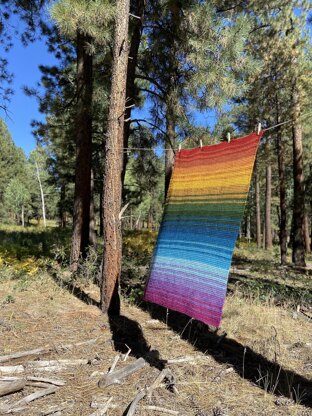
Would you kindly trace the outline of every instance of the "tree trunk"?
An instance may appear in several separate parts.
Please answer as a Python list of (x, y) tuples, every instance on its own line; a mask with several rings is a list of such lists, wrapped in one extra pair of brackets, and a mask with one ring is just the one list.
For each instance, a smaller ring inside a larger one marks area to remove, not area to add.
[(265, 249), (267, 250), (271, 250), (272, 248), (272, 238), (271, 219), (271, 212), (272, 194), (272, 190), (271, 192), (272, 186), (271, 182), (272, 176), (271, 169), (271, 165), (266, 166), (266, 198), (265, 219)]
[(295, 82), (293, 87), (292, 96), (292, 100), (294, 113), (293, 136), (293, 166), (294, 188), (293, 220), (294, 226), (292, 260), (295, 265), (303, 267), (305, 266), (305, 252), (304, 235), (303, 231), (304, 227), (305, 198), (304, 191), (303, 157), (302, 140), (302, 126), (299, 118), (300, 114), (300, 96), (296, 82)]
[(96, 222), (95, 215), (94, 196), (94, 174), (92, 168), (91, 171), (91, 186), (90, 193), (91, 191), (90, 200), (90, 213), (89, 232), (89, 245), (95, 246), (96, 244), (96, 235), (95, 230)]
[[(132, 32), (129, 54), (129, 58), (127, 70), (126, 97), (125, 122), (124, 125), (124, 148), (128, 148), (129, 142), (130, 128), (131, 120), (130, 122), (132, 109), (135, 105), (135, 74), (137, 66), (138, 56), (138, 52), (141, 40), (142, 34), (144, 14), (145, 4), (145, 0), (134, 0), (133, 3), (133, 8), (132, 13), (141, 19), (134, 18), (131, 26)], [(124, 155), (122, 177), (122, 184), (124, 181), (125, 176), (127, 161), (128, 161), (127, 152), (125, 152)]]
[(103, 254), (101, 287), (101, 309), (105, 312), (116, 315), (120, 313), (120, 304), (118, 291), (121, 268), (122, 249), (121, 232), (121, 222), (119, 216), (121, 209), (122, 183), (123, 158), (124, 128), (124, 119), (126, 92), (126, 84), (128, 57), (129, 0), (116, 0), (116, 11), (113, 52), (112, 77), (112, 81), (108, 122), (108, 129), (105, 147), (103, 202), (104, 249)]
[(91, 174), (92, 152), (92, 96), (93, 92), (92, 83), (92, 56), (87, 53), (87, 44), (91, 42), (91, 38), (77, 31), (77, 87), (78, 95), (76, 119), (76, 156), (75, 179), (74, 213), (73, 216), (73, 227), (70, 262), (72, 271), (77, 271), (80, 254), (85, 257), (89, 242), (90, 204), (91, 190)]
[[(280, 221), (279, 238), (280, 246), (281, 264), (286, 266), (287, 260), (287, 215), (286, 192), (285, 165), (285, 149), (282, 137), (282, 133), (280, 128), (279, 128), (276, 135), (277, 143), (278, 168), (279, 176), (279, 183), (280, 205)], [(277, 123), (280, 122), (278, 118)]]
[(167, 139), (165, 142), (165, 148), (168, 150), (165, 150), (165, 199), (167, 196), (169, 186), (173, 168), (175, 155), (174, 151), (175, 141), (175, 126), (174, 109), (170, 106), (173, 106), (169, 97), (169, 102), (167, 103), (166, 122), (167, 123), (166, 128)]
[(309, 214), (305, 213), (304, 218), (304, 236), (305, 246), (305, 250), (307, 254), (310, 254), (310, 244), (309, 227), (308, 215)]
[(256, 166), (255, 182), (256, 202), (256, 235), (257, 247), (261, 249), (261, 219), (260, 200), (260, 189), (259, 176), (257, 167)]
[(22, 227), (25, 227), (24, 211), (24, 205), (22, 205), (21, 216), (22, 223)]
[(35, 162), (36, 170), (37, 177), (39, 185), (41, 198), (42, 212), (43, 222), (45, 228), (46, 226), (46, 217), (45, 204), (45, 200), (44, 196), (43, 189), (40, 176), (39, 167), (37, 162)]
[(66, 185), (63, 183), (61, 186), (60, 196), (59, 207), (59, 216), (60, 226), (62, 229), (66, 227), (67, 222), (65, 206), (66, 190)]

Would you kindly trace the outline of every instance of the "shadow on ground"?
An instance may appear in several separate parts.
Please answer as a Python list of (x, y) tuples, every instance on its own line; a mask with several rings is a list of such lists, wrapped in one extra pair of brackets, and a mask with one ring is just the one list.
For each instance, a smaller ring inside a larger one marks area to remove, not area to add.
[[(293, 371), (283, 368), (276, 362), (271, 361), (260, 354), (230, 338), (220, 336), (210, 330), (209, 327), (182, 314), (172, 311), (168, 315), (166, 309), (160, 306), (142, 303), (141, 308), (150, 314), (152, 318), (157, 319), (165, 323), (175, 332), (194, 346), (198, 350), (207, 355), (211, 356), (219, 363), (231, 365), (238, 375), (270, 393), (283, 396), (298, 402), (307, 407), (312, 408), (312, 381)], [(137, 358), (142, 357), (151, 365), (161, 370), (165, 367), (166, 361), (161, 359), (158, 350), (152, 350), (146, 339), (139, 323), (125, 316), (109, 316), (109, 322), (115, 349), (125, 354), (131, 348), (131, 355)], [(53, 277), (56, 283), (87, 304), (99, 307), (99, 303), (72, 282), (63, 283), (55, 273)]]
[(293, 371), (281, 367), (279, 363), (270, 361), (262, 355), (230, 338), (220, 336), (210, 330), (207, 326), (184, 315), (177, 312), (171, 311), (167, 316), (167, 310), (162, 307), (154, 305), (144, 305), (144, 309), (148, 311), (153, 318), (167, 323), (168, 327), (177, 333), (184, 339), (191, 343), (195, 349), (213, 357), (218, 363), (228, 364), (232, 366), (238, 375), (270, 393), (283, 396), (298, 402), (307, 407), (312, 408), (312, 381)]

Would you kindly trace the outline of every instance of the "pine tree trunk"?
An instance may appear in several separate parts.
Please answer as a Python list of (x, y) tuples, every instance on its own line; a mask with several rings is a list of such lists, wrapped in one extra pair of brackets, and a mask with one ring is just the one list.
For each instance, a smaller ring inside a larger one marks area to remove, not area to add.
[(305, 266), (305, 252), (304, 235), (303, 231), (304, 227), (305, 198), (304, 191), (303, 157), (302, 140), (302, 126), (299, 118), (300, 114), (300, 97), (296, 82), (295, 82), (293, 87), (292, 96), (292, 100), (294, 113), (293, 136), (293, 166), (294, 188), (293, 220), (293, 227), (294, 225), (292, 260), (295, 265), (303, 267)]
[[(131, 113), (135, 103), (134, 99), (135, 95), (135, 74), (137, 66), (138, 58), (138, 52), (141, 41), (143, 25), (144, 14), (145, 4), (145, 0), (134, 0), (133, 3), (133, 14), (141, 18), (139, 19), (135, 18), (133, 21), (132, 33), (129, 52), (129, 58), (127, 70), (126, 97), (125, 124), (124, 122), (124, 148), (128, 148), (129, 142), (131, 118)], [(125, 151), (124, 158), (122, 176), (122, 182), (124, 182), (125, 175), (127, 162), (128, 160), (127, 154)]]
[(121, 268), (122, 251), (121, 230), (121, 222), (119, 216), (121, 209), (122, 185), (124, 130), (124, 118), (126, 94), (126, 84), (128, 57), (128, 35), (129, 13), (129, 0), (116, 0), (116, 11), (113, 52), (112, 77), (112, 81), (108, 122), (108, 129), (105, 148), (103, 202), (104, 249), (103, 254), (101, 288), (101, 309), (105, 312), (116, 315), (120, 313), (120, 304), (118, 291)]
[(41, 179), (40, 174), (39, 167), (37, 162), (35, 162), (36, 167), (36, 171), (37, 179), (39, 184), (41, 200), (42, 212), (43, 222), (45, 228), (46, 226), (46, 218), (45, 201), (44, 194)]
[(89, 242), (90, 205), (91, 189), (92, 137), (92, 64), (92, 56), (86, 52), (87, 44), (91, 42), (91, 39), (78, 31), (77, 36), (77, 88), (78, 94), (76, 120), (76, 156), (75, 179), (75, 186), (74, 207), (70, 262), (72, 271), (77, 271), (80, 254), (85, 257)]
[(278, 161), (279, 183), (280, 205), (280, 221), (279, 238), (280, 246), (281, 264), (286, 266), (287, 260), (287, 215), (286, 192), (285, 167), (285, 150), (283, 141), (282, 136), (281, 129), (278, 129), (276, 138), (277, 140), (277, 151)]
[(272, 177), (271, 170), (271, 165), (266, 166), (266, 198), (265, 219), (265, 249), (267, 250), (271, 250), (272, 248), (272, 238), (271, 219), (271, 215), (272, 193), (272, 186), (271, 181)]
[(65, 207), (66, 189), (66, 185), (63, 183), (61, 186), (60, 194), (59, 209), (59, 216), (60, 226), (62, 229), (66, 227), (66, 223), (67, 223)]
[(90, 200), (90, 213), (89, 232), (89, 245), (94, 246), (96, 245), (96, 235), (95, 230), (96, 222), (95, 215), (94, 196), (94, 174), (92, 168), (91, 171), (91, 184), (90, 193), (91, 191)]
[(304, 218), (304, 232), (305, 248), (306, 254), (310, 254), (310, 244), (309, 227), (308, 215), (309, 214), (305, 213)]
[(255, 182), (256, 202), (256, 235), (257, 247), (261, 249), (261, 219), (260, 200), (260, 189), (259, 176), (258, 171), (256, 166)]
[(165, 198), (166, 198), (169, 187), (171, 177), (174, 163), (174, 159), (175, 155), (174, 151), (175, 141), (175, 128), (174, 109), (170, 107), (172, 106), (170, 98), (167, 104), (167, 108), (166, 119), (167, 124), (166, 129), (167, 139), (165, 142), (165, 146), (167, 150), (165, 150)]

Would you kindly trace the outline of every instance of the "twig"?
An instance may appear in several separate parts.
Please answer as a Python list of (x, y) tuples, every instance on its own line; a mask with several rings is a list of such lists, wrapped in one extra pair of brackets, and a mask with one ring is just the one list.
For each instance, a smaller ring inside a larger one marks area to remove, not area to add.
[(55, 385), (56, 386), (63, 386), (67, 383), (63, 380), (57, 379), (44, 378), (40, 377), (35, 377), (30, 376), (26, 377), (27, 380), (37, 382), (42, 382)]
[(130, 375), (135, 372), (141, 369), (146, 365), (146, 361), (141, 357), (133, 363), (125, 367), (124, 368), (108, 374), (104, 375), (104, 377), (99, 380), (98, 385), (100, 387), (106, 387), (112, 384), (117, 384), (121, 383), (122, 380)]
[(143, 409), (155, 411), (169, 414), (174, 415), (179, 415), (179, 412), (174, 410), (164, 408), (156, 406), (142, 406)]
[(24, 366), (20, 365), (15, 365), (17, 366), (0, 366), (0, 374), (4, 374), (21, 373), (25, 371)]
[(159, 387), (163, 380), (167, 379), (170, 380), (170, 387), (172, 387), (172, 385), (173, 375), (169, 369), (163, 369), (161, 372), (154, 381), (151, 386), (146, 389), (141, 390), (135, 397), (133, 401), (131, 403), (128, 410), (125, 414), (125, 416), (133, 416), (135, 413), (137, 407), (140, 400), (146, 396), (150, 399), (154, 390)]
[(119, 354), (117, 355), (116, 355), (112, 364), (108, 372), (108, 374), (112, 373), (114, 370), (120, 358), (120, 354)]
[(101, 416), (105, 415), (110, 406), (110, 404), (113, 399), (113, 397), (110, 397), (105, 404), (105, 405), (100, 407), (97, 411), (93, 412), (90, 416)]

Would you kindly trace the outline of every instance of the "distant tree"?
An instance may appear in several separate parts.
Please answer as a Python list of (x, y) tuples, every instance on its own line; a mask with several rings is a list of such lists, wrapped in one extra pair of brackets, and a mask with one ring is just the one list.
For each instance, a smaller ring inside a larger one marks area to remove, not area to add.
[(17, 178), (10, 179), (11, 180), (6, 188), (4, 195), (4, 204), (8, 211), (14, 219), (17, 224), (21, 224), (24, 228), (25, 224), (25, 213), (31, 200), (31, 196), (30, 192), (21, 180)]

